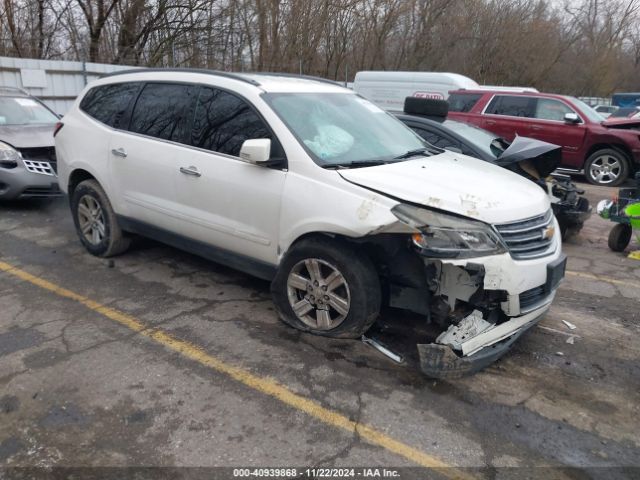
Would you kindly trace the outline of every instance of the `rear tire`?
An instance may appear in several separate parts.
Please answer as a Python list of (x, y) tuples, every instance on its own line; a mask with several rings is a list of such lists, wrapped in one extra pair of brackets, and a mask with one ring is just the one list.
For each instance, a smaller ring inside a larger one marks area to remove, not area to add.
[(371, 261), (364, 255), (346, 243), (327, 238), (310, 238), (295, 244), (284, 258), (272, 283), (271, 289), (275, 305), (281, 320), (293, 327), (300, 330), (334, 338), (358, 338), (367, 331), (378, 318), (381, 304), (381, 289), (378, 275)]
[(117, 255), (127, 250), (131, 241), (123, 232), (119, 226), (115, 214), (106, 194), (100, 185), (96, 180), (85, 180), (78, 184), (72, 194), (70, 204), (76, 230), (82, 244), (91, 254), (100, 257), (109, 257)]
[(616, 224), (611, 230), (608, 239), (608, 245), (611, 250), (617, 252), (623, 252), (628, 245), (631, 239), (632, 233), (632, 226), (625, 224)]
[(595, 151), (587, 160), (585, 164), (585, 175), (590, 184), (606, 186), (617, 186), (624, 182), (629, 176), (629, 162), (626, 155), (617, 150), (610, 148)]

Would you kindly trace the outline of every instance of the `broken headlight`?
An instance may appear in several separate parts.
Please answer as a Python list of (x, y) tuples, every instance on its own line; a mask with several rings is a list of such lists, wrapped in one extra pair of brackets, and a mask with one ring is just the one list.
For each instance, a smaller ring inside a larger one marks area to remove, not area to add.
[(424, 255), (441, 258), (465, 258), (498, 254), (507, 252), (497, 234), (485, 223), (404, 204), (400, 204), (392, 208), (392, 213), (402, 222), (416, 230), (411, 237), (413, 243)]
[(18, 161), (22, 158), (20, 153), (12, 147), (6, 143), (0, 142), (0, 168), (4, 168), (11, 169), (17, 167)]

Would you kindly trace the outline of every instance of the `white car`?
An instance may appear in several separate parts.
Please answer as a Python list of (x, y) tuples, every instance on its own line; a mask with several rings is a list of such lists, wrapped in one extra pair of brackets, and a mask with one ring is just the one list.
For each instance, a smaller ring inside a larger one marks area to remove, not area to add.
[(617, 106), (607, 105), (596, 105), (593, 109), (605, 118), (607, 118), (617, 111), (618, 107)]
[(331, 337), (358, 338), (377, 320), (382, 303), (420, 313), (442, 331), (436, 339), (418, 341), (422, 371), (432, 376), (455, 375), (477, 370), (502, 355), (523, 332), (536, 323), (549, 308), (564, 272), (565, 262), (558, 227), (546, 195), (539, 187), (511, 172), (483, 161), (432, 147), (394, 117), (353, 92), (326, 81), (281, 75), (220, 73), (204, 71), (146, 70), (111, 75), (92, 83), (78, 98), (55, 136), (60, 186), (68, 195), (79, 239), (90, 253), (104, 257), (122, 253), (129, 244), (128, 233), (146, 235), (271, 281), (274, 301), (281, 319), (297, 329)]

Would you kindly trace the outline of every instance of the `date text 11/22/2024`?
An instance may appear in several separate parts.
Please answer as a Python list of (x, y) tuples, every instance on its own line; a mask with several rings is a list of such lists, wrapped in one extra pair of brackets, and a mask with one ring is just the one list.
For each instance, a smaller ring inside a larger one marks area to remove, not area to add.
[(293, 468), (237, 468), (233, 470), (233, 478), (240, 478), (260, 477), (267, 478), (287, 478), (287, 479), (299, 477), (304, 478), (326, 478), (330, 479), (337, 478), (400, 478), (399, 470), (384, 468), (320, 468), (316, 467), (303, 469)]

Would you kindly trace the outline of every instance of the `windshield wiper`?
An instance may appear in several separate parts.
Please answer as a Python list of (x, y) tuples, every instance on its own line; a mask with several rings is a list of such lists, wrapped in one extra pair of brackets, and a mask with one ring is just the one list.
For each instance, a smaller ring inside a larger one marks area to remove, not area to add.
[(431, 153), (433, 152), (427, 147), (424, 147), (416, 149), (407, 151), (407, 152), (398, 156), (397, 156), (393, 158), (397, 160), (406, 159), (415, 156), (421, 155), (428, 152)]
[(334, 163), (324, 166), (324, 168), (354, 168), (374, 166), (383, 165), (391, 162), (388, 160), (375, 159), (377, 160), (363, 160), (355, 161), (340, 163)]

